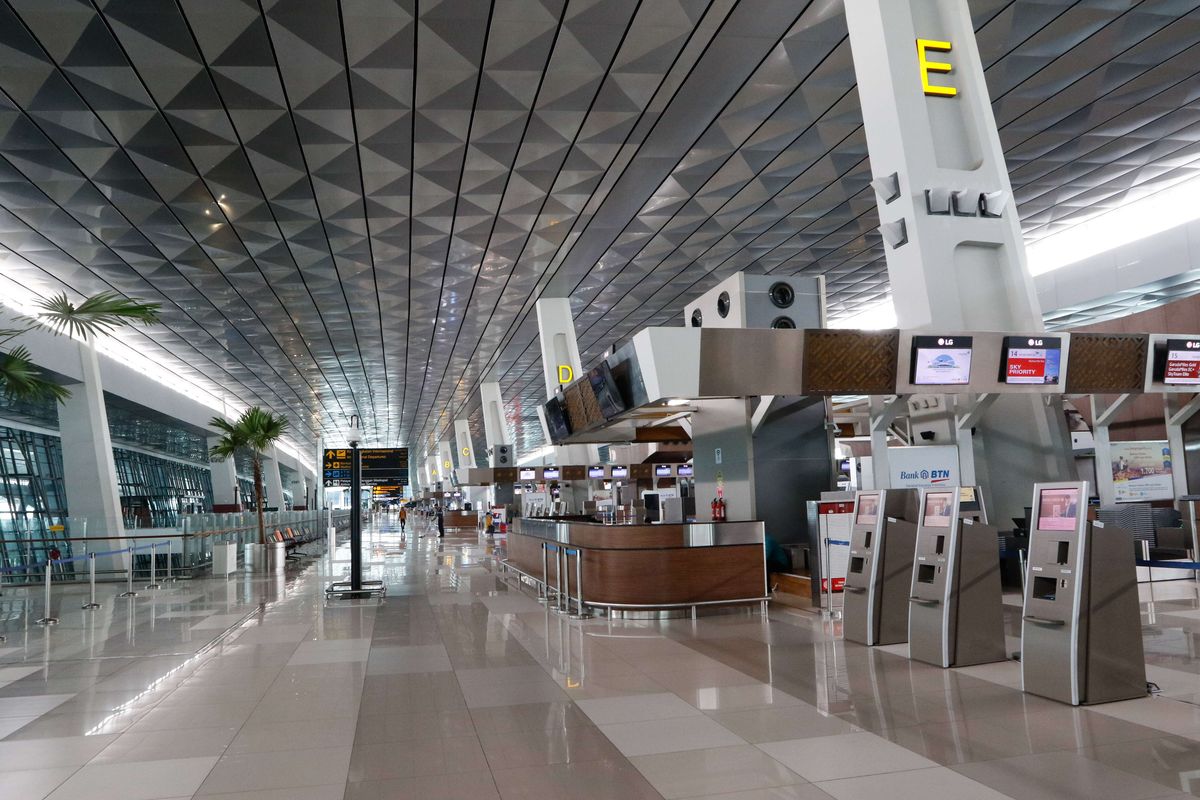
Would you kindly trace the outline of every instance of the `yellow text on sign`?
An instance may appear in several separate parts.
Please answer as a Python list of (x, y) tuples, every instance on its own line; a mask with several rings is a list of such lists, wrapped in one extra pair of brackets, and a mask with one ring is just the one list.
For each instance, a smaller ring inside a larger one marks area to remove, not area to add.
[(574, 378), (573, 368), (568, 365), (558, 365), (558, 380), (560, 384), (568, 384), (572, 382)]
[(940, 86), (931, 84), (929, 79), (931, 73), (947, 74), (952, 71), (953, 65), (947, 62), (929, 61), (928, 52), (949, 53), (952, 49), (952, 43), (944, 41), (917, 39), (916, 43), (923, 91), (926, 96), (955, 97), (958, 92), (957, 88), (949, 86)]

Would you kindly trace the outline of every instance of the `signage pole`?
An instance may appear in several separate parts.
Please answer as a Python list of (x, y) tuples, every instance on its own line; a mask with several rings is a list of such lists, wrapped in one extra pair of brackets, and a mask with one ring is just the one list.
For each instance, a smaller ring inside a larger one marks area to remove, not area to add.
[(357, 442), (351, 442), (351, 483), (350, 487), (351, 503), (350, 530), (351, 565), (351, 591), (358, 592), (362, 590), (361, 507), (361, 469), (360, 452)]

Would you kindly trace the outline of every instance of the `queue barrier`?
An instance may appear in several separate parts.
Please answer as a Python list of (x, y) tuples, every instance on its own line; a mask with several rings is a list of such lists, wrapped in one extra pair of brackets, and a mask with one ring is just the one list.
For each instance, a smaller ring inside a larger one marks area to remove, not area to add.
[[(101, 552), (95, 552), (64, 558), (53, 558), (38, 562), (28, 563), (0, 569), (0, 574), (39, 569), (44, 570), (44, 617), (36, 620), (37, 624), (45, 626), (57, 624), (60, 620), (51, 614), (51, 596), (54, 564), (60, 566), (85, 561), (89, 561), (89, 601), (80, 607), (84, 610), (96, 609), (102, 606), (96, 600), (95, 577), (95, 560), (99, 557), (129, 553), (130, 561), (127, 571), (128, 579), (128, 589), (119, 596), (124, 597), (134, 597), (138, 594), (133, 589), (133, 554), (140, 550), (149, 549), (151, 553), (150, 568), (150, 582), (145, 588), (156, 589), (161, 587), (156, 581), (156, 548), (163, 545), (170, 546), (170, 539), (159, 542), (154, 542)], [(170, 563), (168, 558), (168, 580), (173, 580), (170, 575)]]

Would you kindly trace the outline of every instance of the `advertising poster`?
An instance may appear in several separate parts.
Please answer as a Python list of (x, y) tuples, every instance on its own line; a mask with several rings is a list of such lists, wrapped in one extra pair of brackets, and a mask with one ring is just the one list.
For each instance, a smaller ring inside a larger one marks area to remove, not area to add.
[(1172, 499), (1174, 495), (1171, 454), (1168, 442), (1164, 441), (1111, 442), (1111, 460), (1116, 502), (1121, 503)]

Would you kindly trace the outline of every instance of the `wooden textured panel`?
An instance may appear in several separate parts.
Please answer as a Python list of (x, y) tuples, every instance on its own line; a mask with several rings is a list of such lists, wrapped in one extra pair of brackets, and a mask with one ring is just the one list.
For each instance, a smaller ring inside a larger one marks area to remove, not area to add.
[(872, 332), (852, 330), (811, 329), (805, 331), (803, 366), (803, 379), (804, 393), (811, 395), (858, 394), (886, 395), (895, 393), (899, 340), (899, 333), (895, 331)]
[(493, 479), (496, 484), (512, 484), (518, 482), (518, 470), (515, 468), (496, 468), (493, 472)]
[(1149, 338), (1146, 334), (1074, 333), (1071, 338), (1067, 370), (1066, 393), (1114, 394), (1143, 391)]
[(587, 480), (587, 468), (583, 466), (564, 466), (561, 470), (561, 478), (565, 481)]
[(665, 547), (681, 547), (685, 541), (683, 525), (678, 524), (598, 526), (593, 524), (571, 525), (570, 532), (570, 539), (573, 545), (596, 548), (627, 549)]
[(630, 467), (630, 478), (635, 480), (640, 479), (653, 479), (653, 464), (632, 464)]
[(756, 598), (765, 595), (765, 570), (762, 545), (737, 545), (721, 547), (677, 548), (650, 550), (584, 550), (583, 581), (585, 602), (648, 606)]

